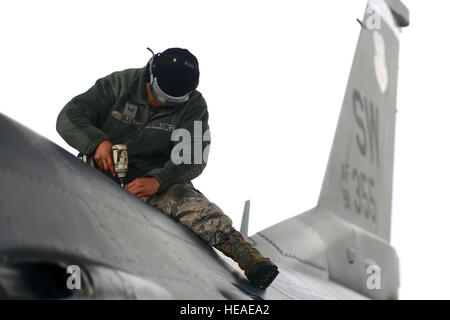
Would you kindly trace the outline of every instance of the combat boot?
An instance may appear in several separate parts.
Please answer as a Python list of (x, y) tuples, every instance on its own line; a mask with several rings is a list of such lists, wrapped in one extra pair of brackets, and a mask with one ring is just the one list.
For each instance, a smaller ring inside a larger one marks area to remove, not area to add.
[(245, 274), (251, 283), (261, 288), (267, 288), (279, 273), (276, 265), (268, 258), (262, 257), (259, 251), (251, 246), (251, 244), (244, 240), (241, 234), (233, 228), (229, 234), (227, 240), (220, 244), (214, 246), (227, 256), (231, 258), (238, 263), (240, 268), (244, 270)]

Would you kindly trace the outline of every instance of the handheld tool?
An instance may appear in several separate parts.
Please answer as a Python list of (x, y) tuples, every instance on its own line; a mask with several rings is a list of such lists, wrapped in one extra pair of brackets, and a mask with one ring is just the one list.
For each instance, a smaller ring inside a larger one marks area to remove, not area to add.
[(128, 168), (128, 161), (127, 146), (124, 144), (117, 144), (112, 146), (113, 159), (116, 173), (119, 179), (120, 179), (121, 186), (123, 189), (124, 184), (124, 180), (126, 176)]

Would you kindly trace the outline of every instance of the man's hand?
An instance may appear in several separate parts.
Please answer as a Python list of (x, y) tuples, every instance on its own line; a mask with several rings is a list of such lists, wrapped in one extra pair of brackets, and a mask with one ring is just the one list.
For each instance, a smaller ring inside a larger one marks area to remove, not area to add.
[(155, 178), (151, 178), (141, 177), (143, 178), (138, 178), (134, 180), (130, 183), (125, 186), (126, 190), (140, 198), (144, 197), (151, 196), (157, 193), (160, 187), (160, 185), (157, 179)]
[(107, 140), (103, 140), (97, 147), (94, 154), (94, 159), (96, 162), (99, 168), (103, 169), (105, 172), (109, 171), (114, 177), (116, 174), (114, 163), (112, 157), (112, 143)]

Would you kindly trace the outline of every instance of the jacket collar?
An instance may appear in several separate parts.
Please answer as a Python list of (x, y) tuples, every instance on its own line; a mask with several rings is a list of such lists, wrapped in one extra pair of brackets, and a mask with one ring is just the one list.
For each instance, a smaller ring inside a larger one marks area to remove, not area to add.
[(130, 81), (129, 86), (129, 90), (132, 95), (133, 99), (135, 99), (138, 103), (143, 105), (150, 106), (149, 102), (147, 98), (147, 95), (145, 87), (146, 79), (146, 67), (142, 67), (139, 71), (137, 75), (137, 79), (133, 80), (135, 81)]

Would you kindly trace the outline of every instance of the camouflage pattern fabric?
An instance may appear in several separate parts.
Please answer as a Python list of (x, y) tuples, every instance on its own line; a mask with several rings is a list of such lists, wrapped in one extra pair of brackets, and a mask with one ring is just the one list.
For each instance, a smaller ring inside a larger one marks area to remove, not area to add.
[(199, 191), (190, 183), (182, 183), (170, 186), (164, 193), (155, 195), (150, 197), (143, 198), (143, 200), (162, 212), (180, 222), (204, 240), (211, 246), (220, 244), (226, 240), (228, 234), (232, 229), (232, 220), (227, 216), (223, 212), (217, 205), (211, 202)]

